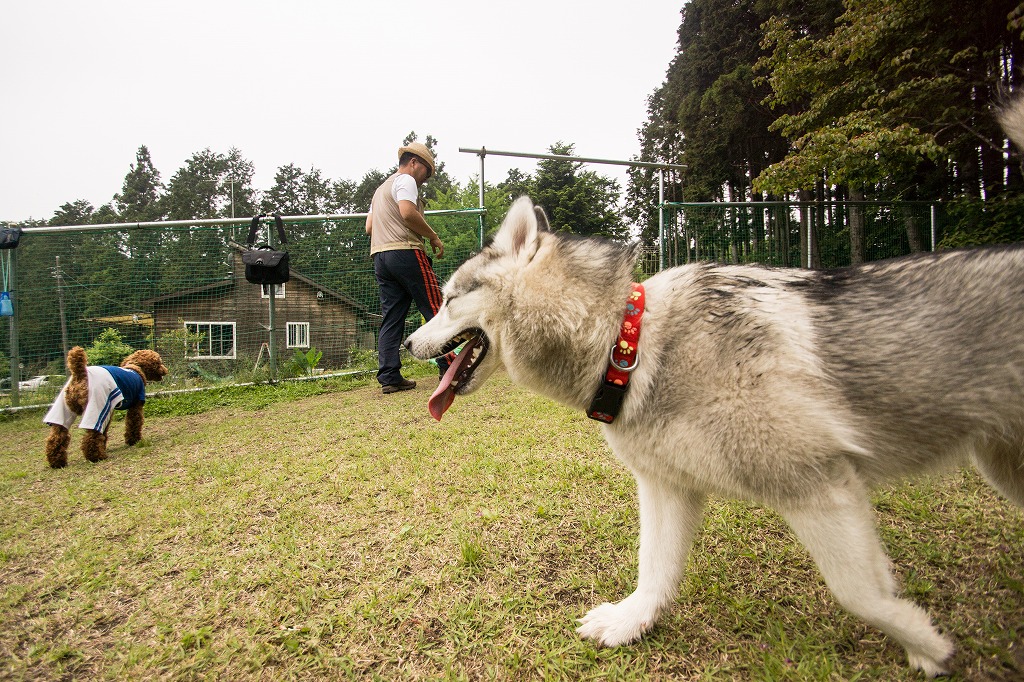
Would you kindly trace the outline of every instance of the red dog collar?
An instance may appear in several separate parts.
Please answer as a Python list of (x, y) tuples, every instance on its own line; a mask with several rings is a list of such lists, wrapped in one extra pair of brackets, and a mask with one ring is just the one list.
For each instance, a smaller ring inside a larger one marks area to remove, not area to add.
[(628, 298), (619, 335), (610, 352), (609, 364), (603, 381), (587, 411), (588, 417), (606, 423), (612, 423), (619, 413), (626, 394), (631, 373), (636, 367), (639, 361), (638, 343), (645, 303), (645, 294), (643, 284), (633, 283), (631, 292)]

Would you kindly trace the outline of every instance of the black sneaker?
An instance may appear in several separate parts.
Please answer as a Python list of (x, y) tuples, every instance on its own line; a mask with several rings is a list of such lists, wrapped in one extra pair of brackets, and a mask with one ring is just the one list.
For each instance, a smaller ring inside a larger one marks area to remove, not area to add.
[(394, 384), (382, 385), (382, 394), (389, 394), (414, 389), (416, 386), (416, 382), (408, 379), (403, 379), (400, 383)]

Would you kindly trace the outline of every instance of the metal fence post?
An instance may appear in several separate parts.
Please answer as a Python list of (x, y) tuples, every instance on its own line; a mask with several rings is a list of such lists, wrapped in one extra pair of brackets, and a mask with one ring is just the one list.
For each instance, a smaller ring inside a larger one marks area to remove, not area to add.
[[(484, 180), (485, 162), (486, 150), (482, 146), (479, 155), (480, 164), (479, 191), (479, 208), (485, 211), (485, 187)], [(479, 226), (479, 245), (481, 250), (483, 250), (484, 244), (484, 214), (482, 213), (478, 216)]]
[(20, 355), (18, 329), (19, 308), (21, 303), (18, 299), (18, 292), (16, 284), (16, 272), (17, 248), (9, 250), (9, 264), (8, 273), (11, 299), (14, 313), (9, 322), (10, 328), (10, 353), (11, 403), (12, 407), (18, 407), (20, 403), (20, 391), (19, 387), (20, 377)]
[(276, 296), (275, 289), (276, 285), (269, 285), (269, 325), (268, 350), (269, 358), (270, 382), (277, 381), (277, 358), (275, 342), (275, 300)]
[[(277, 380), (277, 357), (275, 339), (275, 313), (276, 285), (268, 285), (269, 291), (269, 326), (268, 347), (269, 363), (270, 381), (273, 382)], [(267, 233), (267, 245), (273, 248), (272, 241), (273, 231), (269, 222), (266, 227)]]
[(665, 251), (666, 247), (665, 242), (664, 219), (664, 169), (658, 169), (659, 181), (659, 202), (658, 206), (659, 220), (659, 272), (665, 270)]
[(930, 217), (931, 239), (931, 251), (936, 251), (937, 233), (937, 212), (936, 205), (933, 203), (930, 207)]

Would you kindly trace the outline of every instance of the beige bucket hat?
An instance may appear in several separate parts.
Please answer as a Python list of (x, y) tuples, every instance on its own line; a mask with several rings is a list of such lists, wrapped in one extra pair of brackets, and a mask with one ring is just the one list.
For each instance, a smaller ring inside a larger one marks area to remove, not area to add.
[(432, 176), (436, 171), (434, 158), (429, 149), (422, 143), (415, 142), (402, 147), (398, 151), (399, 161), (404, 153), (411, 153), (418, 157), (426, 163), (431, 171), (428, 177)]

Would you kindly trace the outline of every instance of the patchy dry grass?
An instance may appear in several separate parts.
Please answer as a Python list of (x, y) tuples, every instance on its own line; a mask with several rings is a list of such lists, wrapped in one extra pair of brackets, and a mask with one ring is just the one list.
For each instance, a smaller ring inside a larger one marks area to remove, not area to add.
[[(0, 422), (0, 677), (9, 679), (258, 680), (309, 679), (481, 679), (912, 680), (899, 647), (836, 608), (806, 554), (776, 515), (753, 505), (715, 500), (708, 514), (676, 607), (642, 643), (614, 650), (596, 649), (575, 636), (573, 621), (598, 602), (623, 598), (635, 587), (637, 514), (633, 479), (612, 458), (594, 422), (498, 379), (472, 398), (460, 399), (440, 425), (427, 416), (425, 401), (433, 379), (415, 391), (384, 397), (373, 387), (260, 387), (185, 404), (152, 400), (143, 444), (130, 449), (118, 444), (124, 422), (114, 423), (111, 460), (92, 466), (75, 453), (67, 470), (48, 470), (41, 451), (45, 430), (36, 414)], [(1024, 518), (968, 472), (883, 490), (877, 495), (879, 522), (907, 593), (927, 608), (958, 641), (955, 680), (1015, 680), (1024, 675), (1020, 641), (1024, 632)]]

